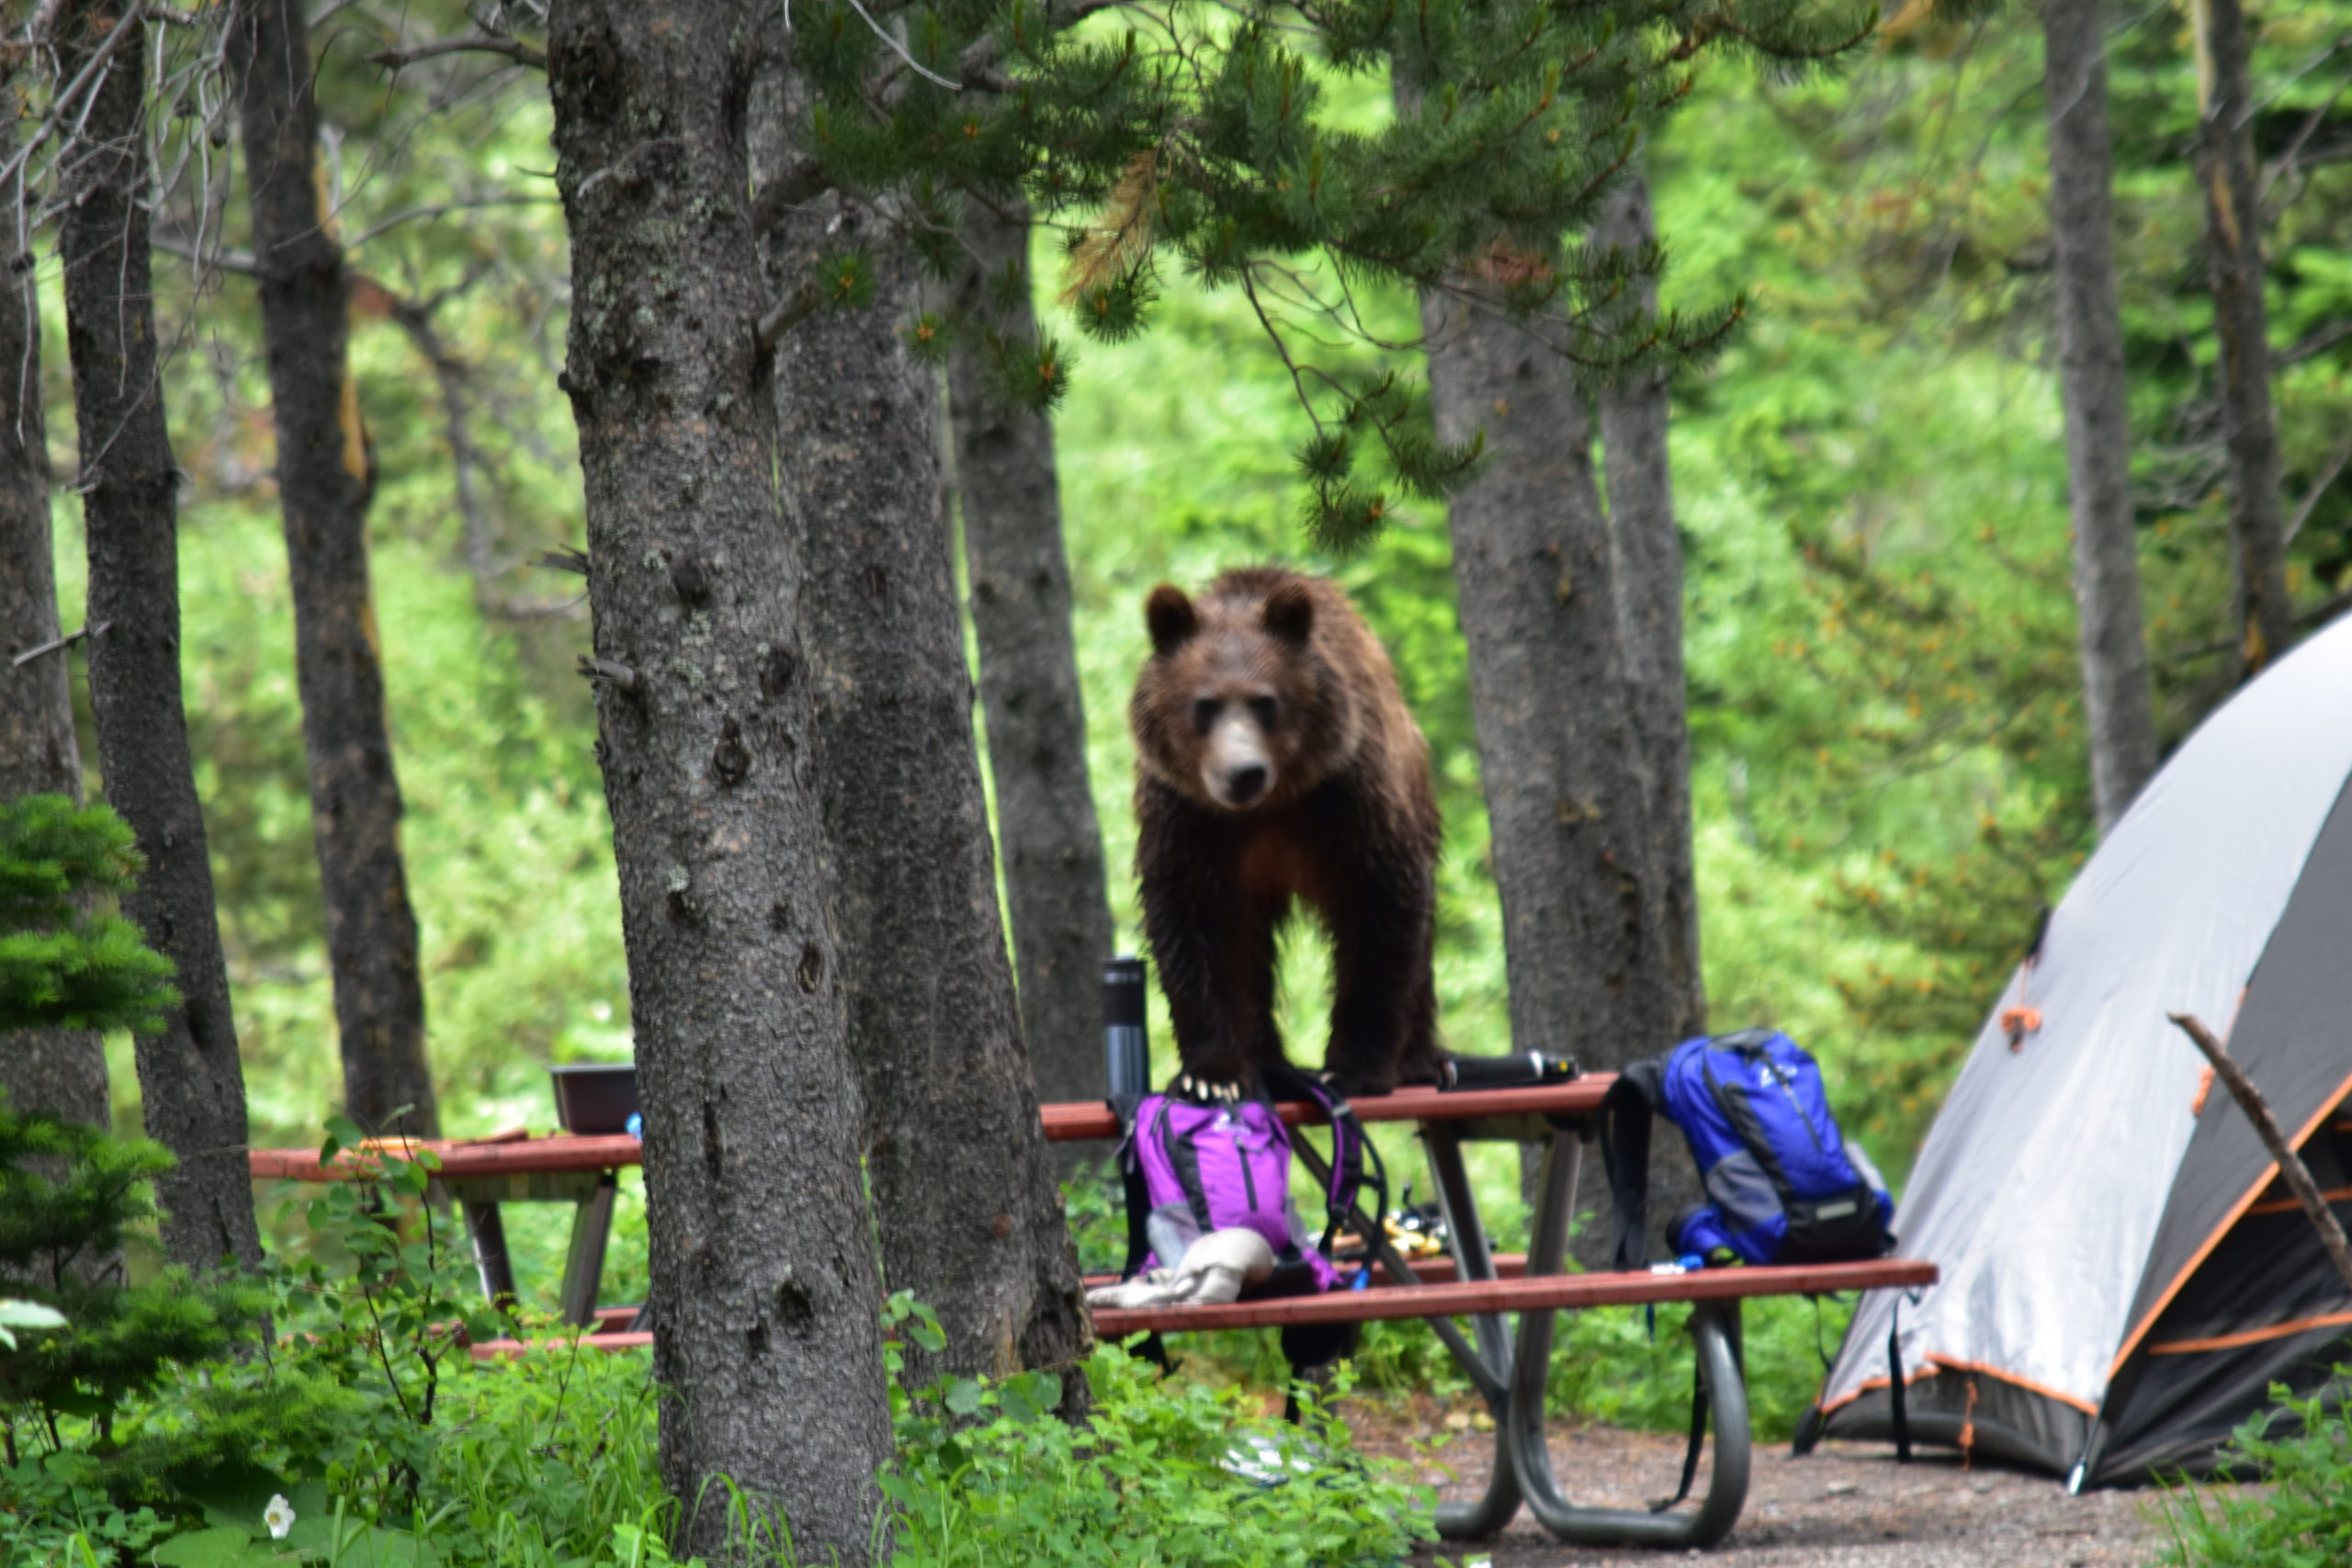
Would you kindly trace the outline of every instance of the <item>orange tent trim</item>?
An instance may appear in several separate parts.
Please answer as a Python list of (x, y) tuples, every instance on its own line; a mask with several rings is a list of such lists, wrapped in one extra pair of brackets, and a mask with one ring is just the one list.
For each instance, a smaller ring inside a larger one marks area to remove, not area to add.
[[(2256, 1203), (2247, 1210), (2248, 1215), (2299, 1212), (2301, 1207), (2300, 1200), (2290, 1197)], [(2324, 1200), (2332, 1204), (2339, 1202), (2352, 1201), (2352, 1187), (2324, 1190), (2321, 1195)]]
[(2292, 1321), (2260, 1329), (2211, 1337), (2171, 1341), (2150, 1345), (2146, 1353), (2152, 1356), (2198, 1353), (2234, 1348), (2290, 1337), (2317, 1328), (2352, 1325), (2352, 1311)]
[[(1906, 1387), (1946, 1371), (1965, 1372), (1990, 1377), (2068, 1405), (2095, 1417), (2098, 1407), (2090, 1402), (1995, 1367), (1929, 1352), (1917, 1371), (1905, 1376)], [(1884, 1376), (1865, 1381), (1849, 1393), (1829, 1404), (1818, 1407), (1824, 1417), (1873, 1390), (1890, 1387), (1892, 1380)]]

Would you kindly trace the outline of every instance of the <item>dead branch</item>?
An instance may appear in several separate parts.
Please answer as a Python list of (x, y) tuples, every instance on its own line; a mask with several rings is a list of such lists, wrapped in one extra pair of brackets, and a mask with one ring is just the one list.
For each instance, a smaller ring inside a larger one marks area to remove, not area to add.
[(771, 350), (796, 325), (817, 309), (821, 298), (815, 283), (803, 283), (798, 288), (780, 301), (757, 323), (757, 337), (761, 349)]
[(590, 571), (589, 558), (584, 552), (573, 547), (559, 550), (546, 550), (535, 558), (534, 564), (546, 569), (569, 572), (586, 578)]
[(635, 693), (640, 688), (641, 679), (638, 671), (627, 665), (616, 661), (582, 655), (577, 660), (578, 672), (592, 682), (608, 683), (624, 692)]
[(103, 635), (110, 628), (111, 621), (99, 623), (95, 628), (85, 626), (15, 655), (12, 660), (12, 668), (19, 668), (42, 656), (63, 649), (86, 637)]
[(484, 34), (434, 40), (403, 49), (383, 51), (365, 57), (368, 62), (385, 66), (396, 72), (422, 61), (463, 52), (479, 52), (501, 55), (526, 68), (545, 70), (548, 62), (544, 51), (514, 39), (497, 35)]
[(2352, 462), (2352, 445), (2339, 450), (2320, 477), (2312, 485), (2282, 535), (2281, 548), (2290, 545), (2307, 524), (2324, 495), (2344, 471), (2348, 462)]
[(2192, 1040), (2246, 1115), (2316, 1231), (2323, 1245), (2348, 1289), (2352, 1289), (2352, 1245), (2303, 1161), (2283, 1134), (2261, 1092), (2211, 1031), (2193, 1014), (2171, 1013), (2167, 1017)]
[(145, 16), (145, 6), (135, 4), (128, 7), (111, 31), (68, 85), (53, 98), (49, 112), (27, 137), (5, 167), (0, 167), (0, 186), (9, 183), (57, 128), (59, 122), (78, 95), (106, 68), (114, 51)]
[(495, 196), (469, 198), (427, 206), (399, 213), (373, 226), (347, 243), (346, 254), (355, 252), (390, 231), (413, 221), (433, 220), (452, 213), (490, 208), (556, 204), (557, 197), (506, 194)]
[(213, 270), (255, 277), (261, 276), (263, 270), (257, 257), (252, 252), (224, 248), (206, 250), (186, 236), (167, 231), (157, 230), (152, 232), (151, 243), (155, 249), (196, 264), (200, 271)]

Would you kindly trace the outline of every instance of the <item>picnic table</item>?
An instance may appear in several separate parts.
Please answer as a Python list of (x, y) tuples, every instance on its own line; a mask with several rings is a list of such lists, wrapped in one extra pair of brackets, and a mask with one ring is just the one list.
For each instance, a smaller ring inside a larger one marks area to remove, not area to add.
[[(1094, 1312), (1099, 1337), (1416, 1318), (1428, 1321), (1494, 1415), (1497, 1452), (1481, 1498), (1440, 1505), (1435, 1523), (1446, 1539), (1478, 1540), (1498, 1532), (1524, 1505), (1553, 1535), (1577, 1543), (1699, 1548), (1721, 1540), (1734, 1526), (1747, 1498), (1751, 1435), (1741, 1355), (1740, 1303), (1757, 1297), (1925, 1286), (1938, 1277), (1932, 1263), (1908, 1259), (1794, 1266), (1566, 1274), (1564, 1270), (1583, 1156), (1613, 1077), (1597, 1074), (1558, 1084), (1449, 1091), (1417, 1087), (1351, 1101), (1361, 1122), (1414, 1122), (1426, 1151), (1449, 1244), (1449, 1257), (1412, 1261), (1398, 1252), (1377, 1216), (1352, 1215), (1384, 1278), (1362, 1290), (1221, 1304)], [(1694, 1508), (1653, 1511), (1577, 1506), (1555, 1477), (1545, 1439), (1544, 1399), (1556, 1313), (1597, 1305), (1690, 1303), (1698, 1393), (1714, 1435), (1707, 1483)], [(503, 1201), (573, 1201), (578, 1206), (560, 1297), (566, 1320), (594, 1331), (582, 1343), (616, 1349), (651, 1343), (636, 1308), (594, 1305), (618, 1169), (642, 1160), (636, 1138), (562, 1136), (428, 1145), (442, 1161), (436, 1180), (463, 1204), (487, 1294), (514, 1293), (497, 1205)], [(1527, 1254), (1510, 1258), (1492, 1253), (1464, 1162), (1464, 1145), (1479, 1140), (1539, 1145), (1543, 1153)], [(1042, 1106), (1043, 1132), (1053, 1142), (1112, 1141), (1122, 1130), (1109, 1105), (1083, 1103)], [(349, 1176), (305, 1153), (256, 1150), (254, 1174), (317, 1181)], [(1329, 1164), (1306, 1138), (1298, 1139), (1295, 1153), (1317, 1181), (1329, 1183)], [(1298, 1102), (1279, 1109), (1293, 1126), (1321, 1122), (1320, 1109)], [(503, 1340), (472, 1348), (477, 1358), (522, 1354), (528, 1347)]]
[[(597, 1303), (621, 1168), (642, 1164), (642, 1145), (634, 1135), (558, 1135), (534, 1138), (519, 1129), (476, 1140), (393, 1140), (386, 1146), (395, 1153), (431, 1152), (440, 1163), (432, 1183), (461, 1208), (484, 1294), (493, 1302), (516, 1300), (518, 1295), (500, 1205), (507, 1201), (571, 1202), (575, 1209), (558, 1302), (562, 1320), (576, 1326), (607, 1328), (616, 1322), (633, 1325), (639, 1309), (599, 1309)], [(363, 1146), (322, 1166), (313, 1150), (253, 1150), (248, 1156), (253, 1177), (313, 1182), (350, 1179), (364, 1171), (368, 1150)]]

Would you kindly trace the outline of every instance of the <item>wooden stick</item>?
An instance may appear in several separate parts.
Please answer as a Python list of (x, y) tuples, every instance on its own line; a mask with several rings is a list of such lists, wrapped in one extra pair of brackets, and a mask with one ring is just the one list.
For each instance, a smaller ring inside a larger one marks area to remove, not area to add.
[(2211, 1032), (2193, 1014), (2173, 1013), (2167, 1016), (2190, 1037), (2246, 1114), (2314, 1228), (2347, 1288), (2352, 1288), (2352, 1245), (2304, 1163), (2287, 1140), (2262, 1094)]
[(15, 655), (11, 668), (21, 667), (34, 660), (67, 648), (89, 635), (102, 635), (110, 629), (111, 622), (103, 622), (94, 628), (85, 626)]

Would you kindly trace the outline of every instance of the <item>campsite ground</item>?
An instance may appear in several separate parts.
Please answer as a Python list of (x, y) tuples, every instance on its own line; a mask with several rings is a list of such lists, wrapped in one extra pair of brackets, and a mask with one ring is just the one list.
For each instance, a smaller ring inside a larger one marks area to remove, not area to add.
[[(1747, 1507), (1730, 1540), (1704, 1555), (1709, 1562), (1749, 1568), (2133, 1568), (2154, 1561), (2165, 1531), (2151, 1493), (2106, 1491), (2069, 1499), (2056, 1480), (2038, 1473), (1980, 1464), (1963, 1469), (1957, 1456), (1925, 1450), (1910, 1466), (1898, 1466), (1884, 1445), (1829, 1443), (1804, 1460), (1792, 1460), (1782, 1443), (1758, 1449)], [(1555, 1429), (1551, 1442), (1555, 1471), (1574, 1499), (1603, 1506), (1638, 1506), (1670, 1492), (1684, 1446), (1679, 1436), (1587, 1426)], [(1492, 1455), (1492, 1435), (1465, 1426), (1468, 1413), (1350, 1411), (1351, 1424), (1363, 1448), (1399, 1457), (1413, 1456), (1420, 1474), (1451, 1498), (1481, 1490)], [(1495, 1541), (1433, 1553), (1421, 1560), (1436, 1567), (1489, 1557), (1495, 1568), (1570, 1568), (1663, 1560), (1655, 1551), (1573, 1548), (1554, 1540), (1524, 1515)]]

